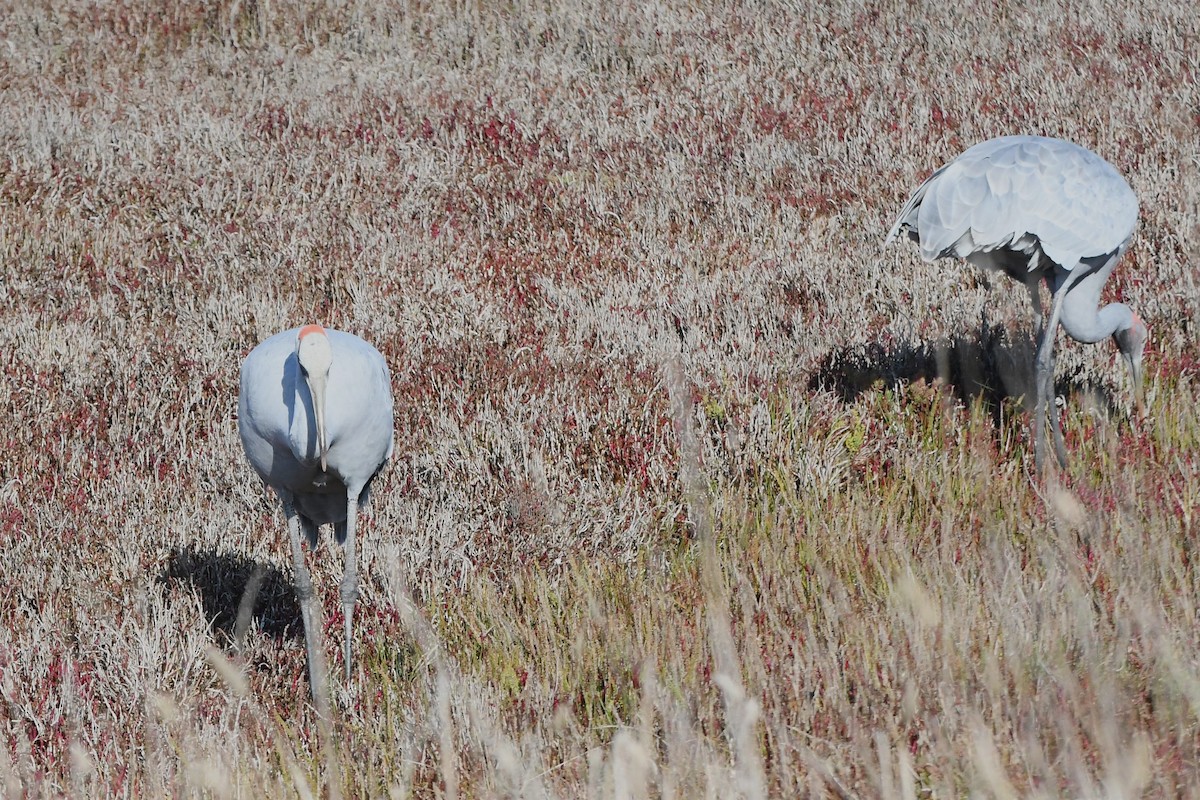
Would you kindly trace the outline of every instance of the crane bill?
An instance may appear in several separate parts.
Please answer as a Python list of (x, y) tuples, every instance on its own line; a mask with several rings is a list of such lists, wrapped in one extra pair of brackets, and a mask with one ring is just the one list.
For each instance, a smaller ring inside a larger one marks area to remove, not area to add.
[(306, 379), (312, 400), (321, 468), (322, 472), (327, 472), (327, 462), (328, 444), (325, 420), (325, 410), (327, 375), (319, 374), (309, 374)]
[(325, 423), (325, 413), (326, 389), (332, 357), (332, 349), (325, 330), (320, 325), (307, 325), (299, 330), (296, 342), (296, 355), (304, 374), (312, 401), (322, 473), (327, 471), (327, 460), (328, 444)]
[(322, 472), (327, 472), (327, 457), (328, 447), (325, 430), (323, 408), (321, 413), (318, 417), (318, 434), (320, 453), (320, 462)]
[(328, 446), (325, 422), (324, 405), (324, 387), (322, 387), (321, 400), (314, 403), (316, 411), (316, 420), (321, 468), (322, 472), (327, 472), (327, 460)]

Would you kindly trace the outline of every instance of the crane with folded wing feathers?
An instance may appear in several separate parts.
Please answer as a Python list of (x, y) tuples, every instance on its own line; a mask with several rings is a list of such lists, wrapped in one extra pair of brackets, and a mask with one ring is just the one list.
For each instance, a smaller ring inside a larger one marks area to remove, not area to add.
[[(1032, 435), (1038, 470), (1043, 463), (1043, 427), (1053, 389), (1055, 332), (1059, 323), (1077, 342), (1092, 343), (1113, 337), (1132, 374), (1138, 416), (1142, 416), (1142, 356), (1149, 331), (1134, 311), (1120, 302), (1099, 306), (1101, 290), (1131, 240), (1138, 216), (1138, 201), (1126, 180), (1106, 161), (1085, 148), (1063, 140), (1033, 136), (1005, 136), (977, 144), (935, 172), (907, 199), (884, 244), (904, 233), (917, 242), (924, 261), (955, 257), (1005, 274), (1028, 287), (1036, 318), (1035, 398)], [(1058, 461), (1065, 469), (1067, 457), (1057, 414), (1049, 414)], [(1048, 318), (1044, 318), (1038, 288), (1044, 281), (1053, 297)]]
[(303, 530), (311, 548), (316, 546), (319, 525), (332, 524), (345, 550), (345, 565), (339, 593), (343, 609), (345, 679), (350, 683), (352, 660), (352, 616), (358, 593), (356, 542), (358, 510), (368, 499), (370, 484), (393, 453), (393, 406), (388, 369), (380, 352), (357, 336), (313, 324), (277, 333), (256, 346), (243, 362), (240, 378), (239, 431), (245, 454), (260, 477), (275, 490), (284, 507), (294, 564), (294, 577), (304, 625), (310, 678), (314, 699), (324, 678), (323, 659), (317, 648), (320, 615), (299, 539)]

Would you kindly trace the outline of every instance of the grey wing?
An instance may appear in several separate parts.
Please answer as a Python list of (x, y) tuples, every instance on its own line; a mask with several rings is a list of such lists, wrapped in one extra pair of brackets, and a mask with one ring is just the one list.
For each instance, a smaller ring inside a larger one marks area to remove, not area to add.
[(1059, 140), (1024, 136), (995, 139), (973, 147), (929, 180), (916, 205), (899, 222), (917, 231), (922, 257), (927, 260), (1009, 248), (1033, 255), (1039, 248), (1047, 257), (1069, 270), (1083, 258), (1114, 252), (1130, 237), (1137, 219), (1137, 200), (1125, 180), (1107, 162), (1084, 148)]
[(269, 478), (284, 452), (291, 453), (288, 435), (290, 417), (284, 394), (295, 378), (289, 375), (288, 358), (294, 350), (295, 329), (273, 335), (255, 347), (243, 362), (239, 378), (238, 419), (239, 435), (246, 455), (251, 464), (264, 480)]
[[(334, 348), (334, 362), (327, 391), (327, 424), (333, 430), (352, 430), (351, 438), (358, 442), (359, 451), (353, 460), (355, 467), (368, 466), (372, 472), (392, 455), (394, 448), (394, 406), (389, 372), (384, 358), (380, 352), (361, 338), (344, 332), (326, 329)], [(357, 476), (364, 480), (370, 477), (368, 473)]]
[(385, 462), (390, 461), (394, 451), (394, 400), (392, 396), (390, 374), (383, 356), (376, 350), (376, 379), (379, 386), (379, 395), (386, 398), (387, 412), (391, 422), (392, 429), (389, 431), (387, 449), (383, 458)]

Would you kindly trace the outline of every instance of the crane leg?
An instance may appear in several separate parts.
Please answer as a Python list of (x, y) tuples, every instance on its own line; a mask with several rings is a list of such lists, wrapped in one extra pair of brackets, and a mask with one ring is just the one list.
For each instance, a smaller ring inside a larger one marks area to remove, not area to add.
[[(1050, 394), (1050, 402), (1048, 408), (1056, 457), (1061, 468), (1065, 470), (1067, 466), (1067, 454), (1061, 426), (1061, 415), (1055, 401), (1053, 378), (1052, 377), (1049, 388)], [(1052, 358), (1051, 365), (1051, 377), (1054, 373), (1054, 363)]]
[[(1036, 468), (1040, 475), (1044, 457), (1044, 444), (1043, 425), (1047, 418), (1047, 404), (1054, 394), (1054, 368), (1053, 345), (1060, 319), (1064, 300), (1068, 291), (1083, 274), (1083, 269), (1069, 272), (1063, 282), (1053, 294), (1050, 316), (1040, 334), (1035, 367), (1037, 392), (1033, 425), (1033, 432)], [(1067, 468), (1065, 447), (1061, 442), (1061, 432), (1056, 418), (1051, 425), (1056, 438), (1055, 445), (1061, 466)]]
[(358, 595), (356, 536), (356, 527), (359, 495), (361, 491), (361, 486), (358, 491), (348, 490), (347, 495), (347, 516), (344, 543), (344, 573), (340, 588), (340, 598), (343, 610), (344, 638), (344, 669), (345, 681), (348, 686), (352, 675), (352, 621), (354, 608)]
[[(1065, 444), (1061, 428), (1061, 417), (1052, 401), (1054, 394), (1053, 376), (1055, 372), (1053, 354), (1051, 354), (1051, 361), (1049, 369), (1050, 381), (1048, 388), (1048, 403), (1047, 410), (1050, 415), (1051, 428), (1056, 456), (1061, 467), (1065, 469), (1067, 465), (1067, 458)], [(1035, 342), (1040, 342), (1043, 335), (1044, 316), (1040, 292), (1040, 286), (1042, 279), (1041, 272), (1032, 271), (1027, 274), (1025, 284), (1030, 296), (1033, 313), (1033, 319)]]
[[(1045, 376), (1048, 372), (1053, 382), (1053, 362), (1052, 353), (1054, 340), (1052, 324), (1043, 317), (1038, 282), (1034, 281), (1028, 287), (1036, 316), (1035, 329), (1036, 356), (1034, 366), (1034, 379), (1035, 399), (1032, 423), (1032, 434), (1035, 458), (1035, 468), (1040, 476), (1043, 459), (1043, 432), (1042, 427), (1045, 416), (1045, 399), (1046, 395)], [(1057, 303), (1052, 307), (1057, 308)]]
[(1044, 313), (1040, 293), (1040, 285), (1043, 278), (1039, 272), (1029, 272), (1024, 283), (1030, 296), (1032, 311), (1032, 318), (1035, 342), (1040, 342), (1044, 320)]
[(291, 498), (287, 497), (283, 501), (293, 558), (294, 582), (304, 624), (306, 649), (311, 691), (320, 716), (328, 716), (328, 696), (324, 684), (326, 672), (320, 638), (323, 627), (321, 610), (315, 596), (309, 572), (306, 566), (301, 541), (302, 521)]
[(1035, 364), (1035, 403), (1032, 424), (1032, 436), (1034, 445), (1035, 465), (1037, 471), (1040, 476), (1043, 460), (1044, 445), (1043, 436), (1043, 424), (1046, 417), (1046, 373), (1050, 373), (1052, 382), (1052, 360), (1050, 356), (1053, 346), (1053, 336), (1047, 333), (1047, 329), (1043, 329), (1042, 335), (1039, 339)]

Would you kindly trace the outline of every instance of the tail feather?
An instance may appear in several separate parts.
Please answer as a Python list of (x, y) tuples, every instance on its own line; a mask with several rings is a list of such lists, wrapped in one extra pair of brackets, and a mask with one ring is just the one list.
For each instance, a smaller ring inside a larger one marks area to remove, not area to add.
[(930, 182), (926, 181), (911, 195), (901, 210), (894, 224), (890, 230), (884, 242), (885, 247), (892, 243), (902, 230), (908, 230), (915, 233), (917, 229), (917, 214)]
[(884, 246), (890, 245), (902, 230), (908, 230), (914, 241), (919, 241), (918, 221), (917, 217), (920, 206), (929, 188), (933, 183), (950, 165), (948, 164), (941, 167), (933, 173), (916, 189), (903, 206), (893, 226), (885, 239)]

